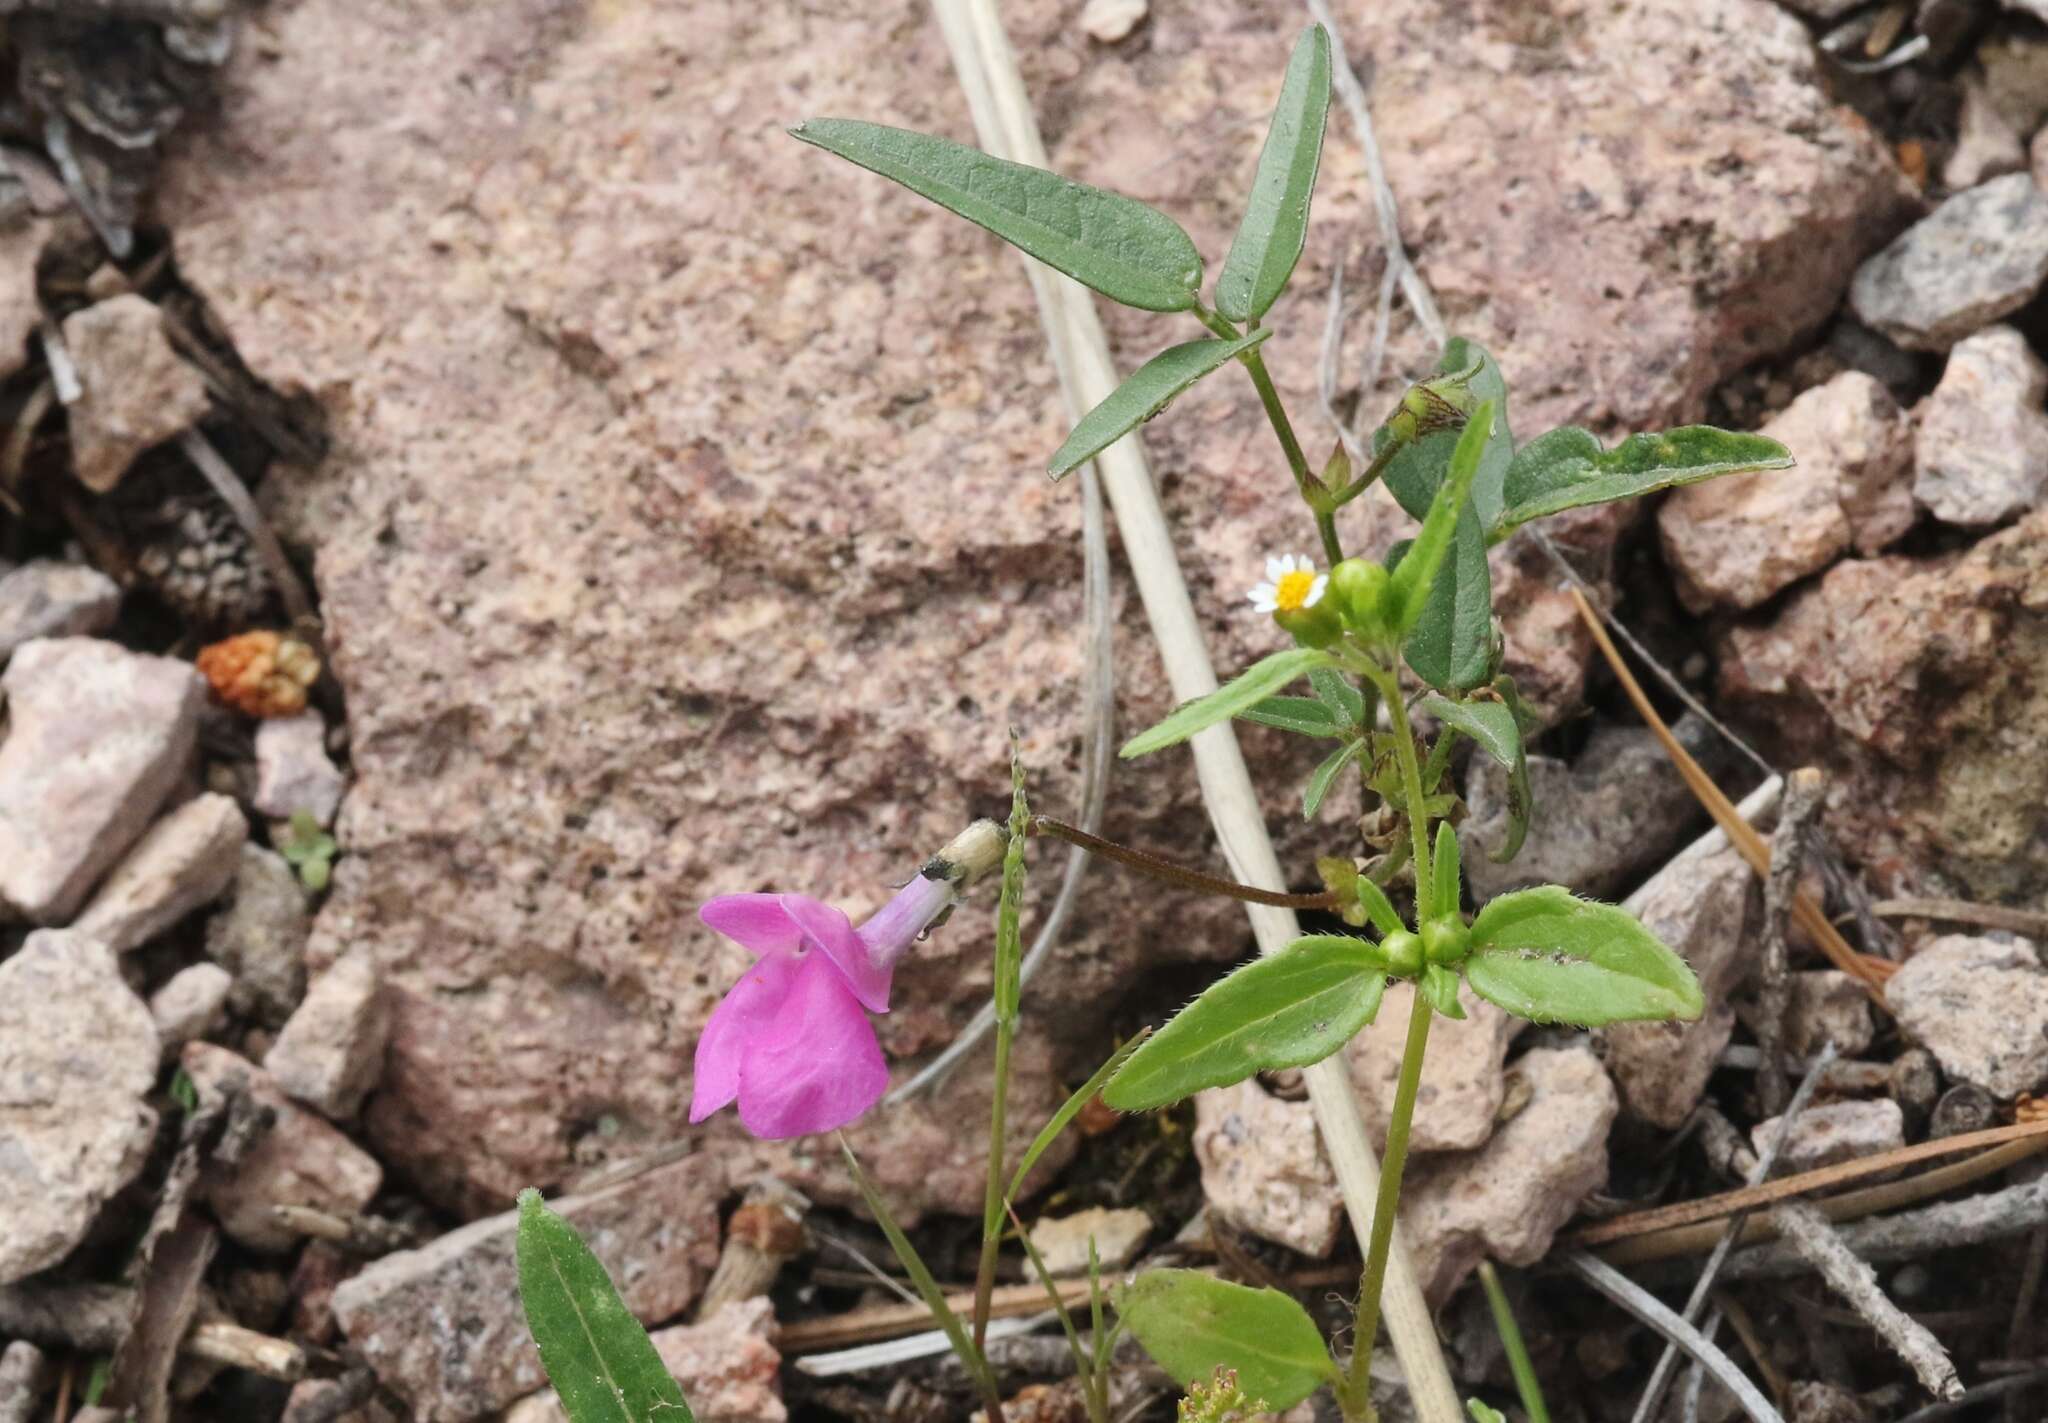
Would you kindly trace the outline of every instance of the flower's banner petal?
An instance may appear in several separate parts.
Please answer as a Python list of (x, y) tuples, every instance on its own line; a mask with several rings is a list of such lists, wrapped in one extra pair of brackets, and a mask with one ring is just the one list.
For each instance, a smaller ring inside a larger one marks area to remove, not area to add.
[(1103, 1092), (1104, 1103), (1123, 1112), (1163, 1107), (1204, 1089), (1238, 1083), (1260, 1071), (1311, 1065), (1336, 1051), (1374, 1017), (1385, 989), (1386, 959), (1377, 944), (1342, 934), (1302, 937), (1282, 951), (1243, 966), (1208, 988), (1133, 1054)]
[(1204, 264), (1191, 238), (1172, 218), (1136, 200), (1068, 180), (1045, 170), (1004, 160), (939, 137), (853, 120), (824, 118), (804, 121), (791, 130), (792, 135), (895, 181), (980, 226), (1067, 275), (1125, 305), (1153, 311), (1190, 311), (1198, 300)]
[(784, 906), (785, 896), (777, 894), (745, 893), (720, 896), (705, 903), (697, 912), (701, 921), (718, 933), (740, 944), (758, 957), (772, 953), (795, 953), (802, 942), (802, 928), (788, 913)]
[(1082, 418), (1049, 463), (1048, 473), (1057, 480), (1156, 415), (1192, 385), (1234, 357), (1266, 340), (1273, 328), (1265, 328), (1233, 340), (1202, 339), (1170, 347), (1146, 362)]
[(1310, 25), (1294, 49), (1259, 160), (1247, 209), (1218, 279), (1216, 297), (1217, 311), (1236, 322), (1261, 318), (1285, 288), (1302, 252), (1324, 137), (1331, 82), (1331, 48), (1328, 33), (1319, 25)]
[(1182, 704), (1159, 723), (1129, 740), (1118, 754), (1127, 759), (1155, 752), (1185, 740), (1204, 729), (1248, 710), (1315, 668), (1336, 665), (1326, 652), (1299, 647), (1268, 655), (1214, 692)]
[(1634, 434), (1607, 451), (1591, 433), (1576, 427), (1561, 427), (1532, 439), (1515, 454), (1504, 481), (1504, 506), (1489, 524), (1489, 540), (1497, 542), (1524, 522), (1571, 508), (1633, 497), (1734, 473), (1786, 469), (1794, 464), (1791, 454), (1778, 442), (1757, 434), (1724, 431), (1709, 426), (1686, 426), (1663, 432)]
[(843, 912), (831, 905), (801, 895), (781, 895), (784, 911), (802, 928), (806, 941), (819, 947), (842, 974), (857, 999), (865, 1008), (878, 1013), (887, 1013), (893, 969), (878, 966), (865, 943)]
[(795, 979), (798, 961), (786, 955), (774, 954), (762, 959), (737, 982), (711, 1014), (698, 1041), (695, 1055), (690, 1122), (698, 1122), (735, 1100), (739, 1090), (743, 1064), (757, 1036), (777, 1019)]
[(1625, 909), (1578, 899), (1561, 886), (1545, 886), (1500, 896), (1487, 904), (1472, 924), (1472, 951), (1462, 967), (1474, 991), (1515, 1015), (1538, 1022), (1564, 1022), (1589, 1028), (1627, 1020), (1697, 1020), (1704, 1006), (1701, 988), (1689, 967)]
[(1118, 1293), (1117, 1307), (1122, 1318), (1157, 1363), (1182, 1387), (1207, 1379), (1219, 1368), (1235, 1369), (1243, 1394), (1263, 1400), (1270, 1409), (1285, 1410), (1339, 1376), (1315, 1323), (1293, 1298), (1276, 1290), (1233, 1284), (1193, 1269), (1148, 1270)]
[(739, 1094), (740, 1119), (748, 1131), (762, 1139), (780, 1139), (832, 1130), (855, 1120), (878, 1101), (888, 1086), (887, 1067), (867, 1015), (834, 965), (820, 954), (803, 959), (775, 1022), (755, 1035), (742, 1066)]
[(531, 1189), (519, 1193), (515, 1251), (520, 1293), (530, 1333), (570, 1423), (694, 1423), (681, 1391), (639, 1322), (624, 1304), (603, 1266), (567, 1221), (544, 1206), (538, 1192)]
[(1503, 702), (1472, 701), (1462, 703), (1431, 695), (1419, 701), (1417, 709), (1472, 739), (1481, 749), (1509, 772), (1508, 801), (1509, 823), (1506, 839), (1500, 850), (1491, 856), (1496, 863), (1507, 863), (1515, 857), (1524, 842), (1532, 809), (1532, 796), (1520, 723), (1512, 708)]

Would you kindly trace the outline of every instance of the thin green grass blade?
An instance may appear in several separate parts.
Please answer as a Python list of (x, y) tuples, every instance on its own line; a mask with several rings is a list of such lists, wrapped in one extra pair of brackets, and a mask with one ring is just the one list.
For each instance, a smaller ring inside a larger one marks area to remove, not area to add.
[(1009, 1185), (1008, 1196), (1013, 1199), (1018, 1195), (1029, 1172), (1043, 1154), (1089, 1102), (1098, 1095), (1129, 1058), (1151, 1034), (1151, 1028), (1142, 1030), (1113, 1054), (1084, 1085), (1069, 1097), (1048, 1121), (1025, 1151)]

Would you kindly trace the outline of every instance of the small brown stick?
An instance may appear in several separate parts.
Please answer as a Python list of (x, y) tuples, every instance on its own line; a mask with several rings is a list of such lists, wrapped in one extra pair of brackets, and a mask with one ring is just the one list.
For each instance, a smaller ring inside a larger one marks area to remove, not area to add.
[[(786, 1355), (808, 1353), (897, 1337), (937, 1327), (931, 1312), (920, 1302), (913, 1305), (878, 1305), (834, 1316), (783, 1324), (778, 1331), (778, 1347)], [(1048, 1296), (1038, 1283), (999, 1286), (992, 1291), (990, 1318), (1001, 1318), (1038, 1313), (1048, 1308)], [(1086, 1279), (1060, 1282), (1060, 1303), (1068, 1309), (1088, 1302), (1090, 1285)], [(947, 1304), (959, 1314), (973, 1308), (973, 1292), (969, 1291), (948, 1295)]]
[(1964, 1391), (1951, 1359), (1932, 1333), (1893, 1303), (1880, 1287), (1871, 1266), (1851, 1252), (1825, 1217), (1805, 1202), (1789, 1202), (1773, 1208), (1771, 1214), (1787, 1244), (1821, 1275), (1822, 1280), (1855, 1310), (1883, 1342), (1912, 1369), (1927, 1392), (1939, 1399), (1954, 1399)]
[(371, 1215), (338, 1216), (315, 1208), (297, 1205), (273, 1205), (270, 1209), (272, 1219), (281, 1226), (298, 1234), (333, 1244), (352, 1254), (373, 1258), (420, 1245), (420, 1231), (399, 1221)]
[(1784, 1376), (1771, 1361), (1770, 1352), (1747, 1309), (1728, 1291), (1716, 1291), (1714, 1295), (1715, 1307), (1725, 1319), (1750, 1356), (1772, 1397), (1782, 1410), (1786, 1407), (1789, 1390)]
[(1337, 905), (1336, 895), (1330, 893), (1298, 895), (1270, 891), (1232, 882), (1181, 865), (1150, 852), (1122, 845), (1093, 835), (1051, 817), (1034, 814), (1029, 822), (1028, 834), (1049, 835), (1126, 866), (1196, 891), (1217, 894), (1250, 903), (1296, 909), (1334, 909)]
[(714, 1317), (723, 1306), (767, 1294), (785, 1263), (803, 1251), (806, 1241), (804, 1219), (811, 1202), (778, 1180), (767, 1178), (753, 1185), (729, 1221), (719, 1261), (699, 1303), (694, 1319), (699, 1322)]
[[(1927, 1160), (1992, 1147), (2011, 1148), (2003, 1153), (1988, 1152), (1976, 1162), (1962, 1165), (2000, 1169), (2048, 1146), (2048, 1121), (1995, 1128), (1929, 1141), (1793, 1175), (1767, 1183), (1617, 1217), (1588, 1226), (1564, 1242), (1574, 1248), (1601, 1245), (1722, 1218), (1735, 1211), (1766, 1206)], [(1982, 1170), (1964, 1180), (1977, 1178), (1987, 1172)], [(1628, 1263), (1616, 1255), (1610, 1263)], [(1964, 1182), (1954, 1180), (1943, 1190)]]
[[(2021, 1234), (2048, 1223), (2048, 1176), (2021, 1185), (1846, 1226), (1838, 1233), (1842, 1244), (1862, 1259), (1879, 1262), (1911, 1259), (1931, 1251), (1948, 1250)], [(1811, 1269), (1810, 1261), (1793, 1245), (1781, 1243), (1745, 1251), (1733, 1257), (1726, 1268), (1727, 1277), (1739, 1280), (1783, 1278)]]
[(286, 1382), (295, 1382), (304, 1376), (306, 1363), (304, 1350), (288, 1340), (265, 1335), (223, 1320), (199, 1323), (184, 1340), (182, 1353)]
[[(1657, 738), (1691, 790), (1757, 873), (1768, 873), (1769, 851), (1761, 837), (1750, 827), (1692, 756), (1677, 742), (1618, 653), (1596, 613), (1575, 586), (1570, 590), (1578, 611), (1633, 705)], [(1889, 1013), (1881, 986), (1900, 965), (1855, 951), (1807, 895), (1799, 892), (1794, 899), (1793, 916), (1835, 966), (1859, 980), (1878, 1007)]]
[(2048, 913), (1954, 899), (1908, 897), (1879, 900), (1871, 906), (1872, 913), (1881, 918), (1921, 918), (1959, 923), (2009, 932), (2039, 941), (2048, 941)]
[(1783, 1063), (1782, 1042), (1791, 998), (1788, 923), (1804, 865), (1811, 828), (1821, 806), (1824, 781), (1820, 770), (1808, 766), (1788, 774), (1778, 824), (1772, 838), (1765, 894), (1765, 915), (1757, 1035), (1762, 1058), (1757, 1082), (1766, 1116), (1783, 1113), (1790, 1090)]
[(275, 534), (238, 475), (196, 426), (181, 432), (178, 445), (226, 505), (247, 534), (281, 596), (296, 631), (311, 632), (319, 626), (312, 599)]

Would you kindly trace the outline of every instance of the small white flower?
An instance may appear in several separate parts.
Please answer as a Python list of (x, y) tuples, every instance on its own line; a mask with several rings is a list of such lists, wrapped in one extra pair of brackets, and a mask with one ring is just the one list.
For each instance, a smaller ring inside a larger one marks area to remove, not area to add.
[(1266, 566), (1267, 580), (1251, 589), (1248, 598), (1257, 610), (1265, 613), (1290, 612), (1314, 606), (1324, 594), (1328, 581), (1327, 576), (1317, 572), (1310, 559), (1295, 555), (1268, 558)]

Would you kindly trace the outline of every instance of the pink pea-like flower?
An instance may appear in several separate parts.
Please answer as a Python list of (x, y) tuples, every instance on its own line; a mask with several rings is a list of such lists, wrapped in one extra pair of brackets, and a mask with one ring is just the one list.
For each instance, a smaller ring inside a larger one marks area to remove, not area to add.
[(984, 821), (952, 843), (857, 930), (841, 910), (797, 894), (734, 894), (712, 899), (698, 911), (704, 924), (749, 950), (758, 959), (709, 1017), (697, 1047), (690, 1121), (698, 1122), (736, 1100), (742, 1126), (759, 1138), (779, 1139), (827, 1131), (853, 1121), (875, 1104), (888, 1087), (888, 1069), (867, 1013), (887, 1013), (893, 966), (921, 933), (947, 910), (967, 881), (995, 862), (1001, 851), (1001, 834)]

